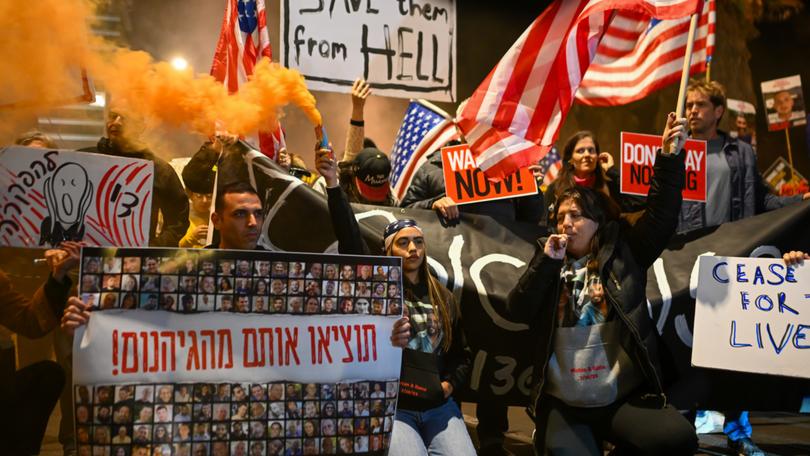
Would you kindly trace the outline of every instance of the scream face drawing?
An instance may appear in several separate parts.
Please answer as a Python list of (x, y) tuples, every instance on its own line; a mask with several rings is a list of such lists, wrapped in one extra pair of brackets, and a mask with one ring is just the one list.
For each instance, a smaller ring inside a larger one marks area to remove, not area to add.
[(47, 201), (49, 216), (43, 221), (41, 233), (40, 246), (48, 242), (54, 246), (64, 240), (81, 240), (84, 235), (84, 217), (92, 201), (93, 185), (89, 179), (86, 170), (80, 165), (76, 163), (65, 163), (55, 170), (53, 174), (44, 183), (44, 191)]

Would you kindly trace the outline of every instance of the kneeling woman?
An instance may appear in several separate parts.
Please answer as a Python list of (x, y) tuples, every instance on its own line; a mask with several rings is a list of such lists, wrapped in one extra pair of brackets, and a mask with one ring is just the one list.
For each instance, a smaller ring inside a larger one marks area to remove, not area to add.
[(656, 351), (656, 329), (647, 312), (645, 294), (647, 270), (663, 250), (676, 228), (684, 179), (684, 157), (666, 153), (675, 137), (683, 137), (684, 125), (670, 113), (663, 138), (663, 151), (657, 154), (646, 212), (632, 225), (619, 219), (619, 207), (601, 192), (581, 186), (573, 186), (561, 193), (551, 219), (556, 230), (537, 251), (528, 268), (509, 297), (508, 308), (513, 318), (531, 323), (541, 336), (536, 350), (530, 410), (536, 421), (535, 444), (539, 454), (602, 455), (600, 440), (610, 441), (620, 450), (633, 454), (693, 454), (698, 445), (693, 426), (671, 406), (667, 406)]
[[(385, 254), (402, 258), (404, 285), (405, 317), (395, 324), (392, 342), (403, 349), (401, 381), (427, 387), (426, 392), (407, 391), (419, 395), (403, 394), (401, 385), (389, 455), (461, 455), (476, 454), (466, 429), (459, 407), (451, 396), (454, 390), (463, 386), (467, 380), (470, 369), (470, 358), (460, 323), (460, 313), (451, 293), (429, 272), (426, 259), (427, 255), (423, 232), (413, 220), (401, 220), (387, 225), (383, 236)], [(343, 254), (367, 255), (372, 253), (363, 240), (356, 220), (346, 195), (338, 184), (336, 164), (328, 150), (322, 150), (317, 153), (316, 167), (326, 180), (329, 206), (333, 226), (339, 242), (339, 252)]]

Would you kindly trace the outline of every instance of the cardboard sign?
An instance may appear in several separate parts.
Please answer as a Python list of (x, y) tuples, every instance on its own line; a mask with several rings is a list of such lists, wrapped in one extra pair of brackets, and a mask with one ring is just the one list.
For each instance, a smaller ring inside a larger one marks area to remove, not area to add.
[(537, 194), (537, 183), (531, 171), (527, 168), (523, 168), (499, 181), (492, 181), (487, 178), (483, 171), (479, 169), (468, 145), (461, 145), (442, 148), (443, 171), (445, 183), (446, 195), (459, 205), (464, 204)]
[(766, 118), (769, 131), (783, 130), (795, 126), (807, 124), (800, 75), (795, 75), (760, 83), (766, 109)]
[(797, 171), (791, 168), (788, 161), (779, 156), (763, 175), (765, 180), (774, 190), (779, 196), (789, 196), (803, 194), (808, 191), (808, 181)]
[(147, 246), (149, 241), (154, 165), (151, 161), (138, 159), (62, 150), (52, 150), (22, 147), (11, 147), (0, 150), (0, 188), (4, 189), (0, 201), (0, 246), (48, 248), (66, 239), (83, 241), (92, 246)]
[(369, 82), (377, 95), (405, 98), (420, 98), (448, 102), (456, 101), (456, 0), (434, 0), (430, 2), (397, 1), (305, 2), (286, 0), (281, 2), (281, 60), (285, 67), (297, 69), (305, 76), (309, 89), (349, 93), (356, 77), (361, 76)]
[(243, 251), (160, 249), (112, 249), (84, 248), (80, 273), (80, 297), (95, 306), (88, 325), (78, 330), (73, 343), (74, 402), (78, 450), (90, 454), (114, 454), (120, 445), (134, 455), (143, 448), (168, 454), (194, 454), (199, 446), (208, 454), (246, 453), (248, 444), (252, 452), (264, 454), (331, 454), (339, 447), (342, 453), (384, 454), (388, 447), (397, 403), (402, 350), (391, 345), (389, 337), (394, 322), (402, 315), (400, 258)]
[(747, 372), (810, 378), (810, 315), (810, 264), (787, 267), (781, 259), (746, 258), (701, 256), (700, 261), (695, 316), (692, 364), (696, 366)]
[[(649, 191), (657, 149), (661, 149), (661, 136), (653, 135), (621, 132), (621, 192), (627, 194), (646, 196)], [(684, 189), (682, 195), (684, 200), (705, 202), (707, 190), (706, 170), (707, 156), (707, 146), (705, 141), (688, 139), (684, 146), (686, 172)]]

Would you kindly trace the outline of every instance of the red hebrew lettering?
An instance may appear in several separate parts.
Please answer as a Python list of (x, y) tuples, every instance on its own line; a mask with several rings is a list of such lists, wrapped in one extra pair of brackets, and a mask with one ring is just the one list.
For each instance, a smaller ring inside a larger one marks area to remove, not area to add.
[(148, 372), (149, 350), (149, 334), (145, 331), (141, 331), (139, 334), (141, 338), (142, 343), (143, 363), (143, 372)]
[(159, 367), (160, 353), (159, 333), (156, 331), (151, 331), (150, 334), (152, 338), (153, 342), (153, 349), (154, 353), (153, 362), (151, 366), (145, 371), (152, 372), (158, 372)]
[(351, 330), (351, 326), (340, 326), (339, 330), (345, 346), (347, 354), (341, 361), (345, 363), (352, 362), (354, 359), (351, 348), (350, 344), (352, 336)]
[(307, 329), (310, 335), (310, 348), (311, 352), (310, 361), (313, 364), (317, 364), (316, 359), (316, 348), (315, 331), (314, 327), (310, 326)]
[(318, 363), (323, 363), (324, 354), (327, 359), (327, 362), (331, 364), (333, 362), (331, 354), (329, 348), (330, 346), (329, 327), (319, 327), (318, 330), (319, 337), (318, 346)]
[(357, 335), (356, 342), (357, 346), (358, 362), (368, 362), (368, 349), (364, 350), (361, 334), (361, 329), (360, 325), (354, 325), (355, 334)]
[[(252, 328), (246, 328), (242, 330), (243, 336), (243, 359), (244, 367), (260, 367), (265, 365), (265, 357), (263, 343), (261, 349), (259, 347), (258, 335), (256, 329)], [(249, 351), (252, 344), (253, 361), (249, 360), (251, 359)]]
[(368, 348), (368, 337), (371, 333), (371, 348), (372, 352), (371, 361), (377, 361), (376, 340), (376, 326), (372, 324), (367, 324), (363, 326), (364, 335), (366, 340), (366, 345)]
[(267, 363), (270, 367), (274, 365), (274, 353), (273, 328), (260, 328), (259, 332), (261, 340), (262, 350), (263, 352), (265, 349), (265, 339), (267, 342), (267, 347), (268, 359)]
[[(215, 365), (216, 356), (215, 343), (215, 332), (212, 330), (202, 330), (200, 333), (202, 337), (210, 337), (210, 357), (212, 369)], [(206, 342), (207, 341), (203, 340), (202, 345), (202, 350), (203, 354), (202, 361), (202, 368), (207, 370), (207, 362), (208, 358), (207, 354), (207, 347)]]
[[(176, 336), (176, 332), (172, 331), (163, 331), (159, 334), (161, 338), (167, 338), (171, 341), (167, 343), (164, 339), (164, 341), (161, 348), (162, 354), (161, 371), (166, 372), (167, 368), (166, 362), (169, 358), (171, 362), (170, 371), (176, 371), (176, 348), (175, 344)], [(170, 351), (170, 355), (167, 356), (167, 350), (166, 352), (167, 345)]]
[(197, 336), (196, 331), (189, 331), (189, 336), (191, 340), (191, 345), (187, 357), (186, 370), (200, 370), (200, 360), (198, 348), (197, 343)]
[[(228, 329), (221, 329), (216, 331), (219, 338), (218, 364), (217, 368), (222, 368), (229, 369), (233, 367), (233, 353), (231, 331)], [(223, 364), (223, 358), (226, 353), (228, 357), (227, 363)], [(225, 348), (226, 344), (228, 348)]]
[[(122, 358), (122, 373), (135, 373), (138, 369), (138, 356), (137, 337), (137, 333), (133, 332), (122, 332), (123, 343)], [(131, 367), (128, 367), (127, 362), (129, 355), (128, 350), (131, 344), (132, 350), (132, 363)]]
[(300, 361), (299, 357), (297, 353), (298, 339), (298, 327), (292, 329), (292, 335), (289, 328), (285, 328), (286, 339), (284, 344), (285, 350), (285, 356), (287, 365), (291, 364), (290, 363), (290, 357), (291, 353), (295, 360), (295, 364), (300, 366)]
[(113, 337), (112, 357), (112, 361), (113, 367), (112, 374), (116, 377), (118, 374), (118, 367), (117, 369), (118, 361), (118, 355), (119, 351), (118, 344), (118, 330), (113, 330), (112, 339)]

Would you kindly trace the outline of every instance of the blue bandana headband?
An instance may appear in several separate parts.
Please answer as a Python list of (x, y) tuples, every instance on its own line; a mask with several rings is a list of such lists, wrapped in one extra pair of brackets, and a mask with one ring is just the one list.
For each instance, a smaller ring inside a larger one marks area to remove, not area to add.
[(412, 227), (417, 229), (421, 235), (423, 232), (415, 220), (411, 219), (404, 219), (393, 222), (386, 226), (383, 237), (384, 239), (384, 247), (387, 252), (389, 248), (393, 242), (395, 235), (400, 231), (406, 228)]

